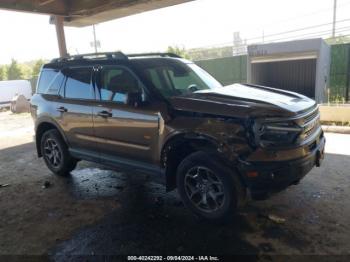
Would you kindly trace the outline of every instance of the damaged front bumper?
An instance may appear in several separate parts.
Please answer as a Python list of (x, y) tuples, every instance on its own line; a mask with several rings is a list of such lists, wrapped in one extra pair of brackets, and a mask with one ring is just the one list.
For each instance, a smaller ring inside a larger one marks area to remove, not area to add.
[(297, 184), (307, 173), (309, 173), (314, 166), (320, 166), (324, 155), (325, 139), (322, 135), (317, 141), (312, 151), (307, 155), (301, 158), (285, 161), (253, 162), (239, 161), (239, 170), (241, 173), (246, 185), (249, 189), (253, 199), (265, 199), (272, 193), (278, 192), (293, 184)]

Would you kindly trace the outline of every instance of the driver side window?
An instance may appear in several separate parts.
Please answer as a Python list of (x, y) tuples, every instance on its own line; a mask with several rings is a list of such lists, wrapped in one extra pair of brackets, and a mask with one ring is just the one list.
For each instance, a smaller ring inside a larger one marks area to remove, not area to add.
[(100, 90), (101, 100), (106, 101), (110, 101), (123, 104), (127, 104), (127, 100), (128, 94), (143, 93), (138, 80), (132, 75), (130, 71), (125, 68), (119, 67), (109, 67), (111, 68), (105, 67), (107, 68), (102, 69), (101, 76), (101, 86)]
[(186, 73), (188, 74), (180, 75), (176, 76), (172, 70), (167, 70), (167, 73), (173, 84), (177, 90), (181, 91), (181, 93), (186, 92), (189, 86), (194, 84), (196, 85), (197, 83), (194, 78), (194, 77), (191, 72)]
[(161, 93), (163, 96), (167, 97), (184, 94), (198, 90), (203, 89), (205, 86), (202, 81), (193, 71), (188, 68), (184, 67), (159, 66), (154, 68), (146, 69), (145, 74), (146, 76)]

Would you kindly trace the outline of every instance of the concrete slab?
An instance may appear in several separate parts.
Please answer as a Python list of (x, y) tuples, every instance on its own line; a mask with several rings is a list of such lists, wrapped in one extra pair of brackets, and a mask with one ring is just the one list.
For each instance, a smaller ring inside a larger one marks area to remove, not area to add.
[[(154, 183), (148, 176), (130, 173), (125, 174), (82, 161), (69, 178), (54, 177), (41, 160), (36, 157), (34, 144), (32, 140), (32, 126), (29, 114), (15, 115), (0, 113), (0, 135), (5, 134), (0, 141), (0, 184), (9, 183), (8, 187), (0, 188), (0, 255), (47, 255), (58, 261), (74, 261), (85, 256), (96, 255), (126, 255), (193, 254), (252, 254), (251, 261), (263, 259), (271, 261), (278, 260), (277, 254), (330, 255), (322, 258), (330, 258), (335, 255), (350, 255), (350, 229), (348, 221), (350, 214), (350, 174), (350, 154), (349, 149), (350, 135), (334, 134), (327, 134), (326, 158), (321, 168), (315, 168), (297, 186), (293, 186), (265, 201), (251, 203), (244, 209), (227, 225), (215, 225), (196, 220), (182, 205), (175, 192), (168, 194), (164, 193), (164, 187)], [(286, 219), (284, 223), (278, 224), (267, 217), (271, 214)], [(49, 188), (41, 188), (45, 181), (51, 182)], [(299, 261), (304, 257), (297, 256)], [(320, 257), (316, 256), (318, 262)]]

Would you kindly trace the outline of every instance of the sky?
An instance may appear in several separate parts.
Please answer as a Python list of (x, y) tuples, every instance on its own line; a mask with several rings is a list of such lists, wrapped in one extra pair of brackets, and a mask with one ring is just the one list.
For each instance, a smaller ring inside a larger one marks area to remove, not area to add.
[[(181, 47), (190, 48), (218, 46), (233, 43), (233, 32), (240, 32), (241, 39), (247, 39), (248, 43), (289, 40), (299, 38), (323, 36), (328, 37), (331, 33), (333, 14), (333, 0), (201, 0), (196, 1), (156, 10), (106, 22), (96, 25), (97, 38), (101, 44), (99, 51), (115, 51), (120, 50), (126, 53), (151, 52), (164, 51), (170, 46), (176, 45)], [(21, 62), (42, 58), (49, 59), (59, 56), (55, 28), (49, 24), (49, 16), (0, 10), (0, 28), (1, 32), (0, 45), (0, 64), (7, 64), (13, 58)], [(90, 53), (94, 51), (90, 44), (93, 39), (92, 26), (80, 28), (65, 27), (67, 46), (69, 54)], [(350, 0), (338, 0), (337, 21), (338, 34), (346, 35), (350, 33)], [(279, 33), (303, 28), (312, 27), (312, 28), (281, 35)], [(322, 24), (327, 24), (322, 26), (314, 27)]]

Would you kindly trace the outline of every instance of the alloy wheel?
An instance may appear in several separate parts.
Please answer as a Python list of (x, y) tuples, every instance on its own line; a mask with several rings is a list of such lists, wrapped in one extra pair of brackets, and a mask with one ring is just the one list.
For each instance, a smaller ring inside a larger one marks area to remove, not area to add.
[(57, 143), (54, 139), (49, 138), (45, 141), (44, 148), (44, 154), (46, 158), (53, 167), (55, 168), (59, 167), (62, 161), (62, 153)]
[(187, 196), (194, 206), (200, 210), (208, 213), (213, 212), (219, 209), (224, 205), (225, 199), (224, 187), (222, 182), (220, 178), (213, 173), (209, 168), (201, 166), (197, 166), (188, 170), (186, 174), (184, 179), (185, 187), (185, 191)]

